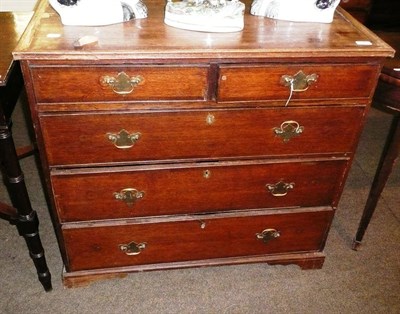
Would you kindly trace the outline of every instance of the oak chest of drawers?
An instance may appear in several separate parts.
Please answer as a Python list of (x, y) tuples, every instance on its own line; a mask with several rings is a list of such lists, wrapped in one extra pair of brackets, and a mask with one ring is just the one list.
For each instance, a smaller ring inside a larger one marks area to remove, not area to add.
[[(291, 23), (248, 15), (250, 4), (246, 2), (245, 27), (242, 32), (221, 34), (184, 31), (163, 25), (163, 2), (148, 0), (149, 18), (105, 27), (62, 27), (57, 14), (43, 0), (14, 56), (21, 61), (55, 227), (65, 265), (64, 282), (68, 287), (98, 278), (123, 274), (131, 271), (259, 262), (274, 264), (296, 264), (305, 269), (322, 267), (324, 256), (323, 250), (384, 58), (394, 54), (391, 48), (339, 9), (332, 24)], [(73, 42), (86, 35), (98, 36), (97, 44), (76, 49)]]

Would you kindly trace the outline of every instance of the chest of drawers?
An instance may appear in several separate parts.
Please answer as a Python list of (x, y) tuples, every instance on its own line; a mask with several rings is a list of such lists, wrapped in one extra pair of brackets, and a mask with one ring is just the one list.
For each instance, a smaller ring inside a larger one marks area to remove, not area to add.
[[(261, 262), (272, 264), (297, 264), (304, 269), (321, 268), (325, 257), (323, 250), (384, 59), (394, 54), (391, 48), (339, 9), (332, 24), (291, 23), (248, 15), (250, 4), (246, 2), (245, 27), (242, 32), (225, 34), (190, 32), (163, 25), (163, 2), (148, 0), (149, 18), (100, 28), (62, 27), (57, 14), (43, 0), (14, 56), (21, 61), (54, 223), (65, 265), (64, 282), (68, 287), (104, 277), (118, 276), (134, 271)], [(97, 44), (79, 49), (74, 48), (74, 42), (85, 35), (98, 36)]]

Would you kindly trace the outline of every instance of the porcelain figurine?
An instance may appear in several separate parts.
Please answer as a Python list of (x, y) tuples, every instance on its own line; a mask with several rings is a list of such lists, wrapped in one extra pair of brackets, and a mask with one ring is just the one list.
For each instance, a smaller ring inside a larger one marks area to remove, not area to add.
[(244, 26), (244, 13), (245, 5), (238, 0), (181, 0), (183, 1), (168, 0), (165, 9), (165, 17), (164, 21), (167, 25), (183, 29), (208, 32), (234, 32), (241, 31)]
[(61, 20), (64, 25), (95, 26), (107, 25), (119, 23), (134, 19), (147, 18), (147, 8), (141, 0), (49, 0), (50, 5), (55, 9), (60, 16)]
[(330, 23), (332, 22), (334, 13), (336, 8), (339, 4), (340, 0), (254, 0), (252, 4), (250, 12), (254, 15), (263, 16), (275, 19), (299, 22), (309, 22)]

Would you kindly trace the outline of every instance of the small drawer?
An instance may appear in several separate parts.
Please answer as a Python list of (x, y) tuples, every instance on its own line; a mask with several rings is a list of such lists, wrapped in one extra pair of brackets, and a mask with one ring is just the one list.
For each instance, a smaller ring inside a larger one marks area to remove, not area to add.
[(221, 66), (219, 70), (218, 87), (217, 99), (219, 102), (234, 101), (282, 101), (283, 106), (289, 98), (291, 87), (290, 82), (293, 82), (293, 93), (291, 99), (292, 104), (299, 100), (316, 100), (333, 99), (356, 98), (369, 98), (374, 87), (375, 79), (379, 74), (379, 66), (375, 65), (366, 65), (362, 64), (356, 65), (341, 64), (323, 65), (296, 64), (294, 65), (239, 66)]
[(182, 214), (189, 214), (247, 209), (308, 207), (319, 206), (332, 206), (339, 189), (347, 164), (347, 160), (296, 162), (287, 161), (278, 163), (257, 161), (252, 163), (232, 162), (221, 165), (221, 163), (212, 163), (199, 165), (193, 164), (177, 166), (129, 167), (106, 169), (61, 170), (52, 172), (51, 179), (54, 197), (61, 222), (68, 222)]
[(104, 66), (82, 67), (73, 66), (65, 67), (34, 67), (31, 70), (37, 103), (74, 102), (137, 101), (166, 100), (205, 100), (208, 88), (207, 84), (208, 66), (181, 66), (128, 66), (110, 67)]
[(283, 156), (348, 153), (352, 151), (364, 114), (364, 108), (355, 106), (343, 107), (317, 107), (277, 109), (278, 108), (207, 111), (158, 112), (99, 114), (52, 114), (39, 116), (48, 161), (51, 166), (66, 165), (145, 162), (166, 161), (184, 159), (246, 158), (256, 156)]
[(156, 223), (137, 223), (111, 224), (100, 226), (93, 225), (85, 227), (72, 226), (71, 228), (63, 226), (63, 235), (68, 260), (67, 271), (76, 271), (102, 268), (164, 263), (232, 257), (264, 255), (299, 252), (313, 252), (321, 250), (334, 212), (330, 210), (316, 210), (310, 212), (263, 215), (251, 213), (247, 216), (230, 216), (217, 218), (210, 216), (193, 217), (183, 221), (163, 221)]

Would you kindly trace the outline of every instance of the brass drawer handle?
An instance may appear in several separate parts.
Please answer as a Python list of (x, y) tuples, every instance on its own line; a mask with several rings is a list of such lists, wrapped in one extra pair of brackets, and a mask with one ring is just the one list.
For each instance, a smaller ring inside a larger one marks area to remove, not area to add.
[(139, 75), (131, 77), (130, 77), (124, 72), (120, 72), (116, 77), (105, 75), (100, 78), (100, 82), (102, 86), (107, 86), (111, 87), (114, 92), (118, 94), (123, 95), (129, 94), (133, 91), (136, 86), (141, 84), (145, 81), (143, 77)]
[(288, 191), (293, 189), (295, 185), (294, 183), (286, 183), (282, 181), (279, 182), (275, 184), (266, 184), (266, 187), (269, 192), (274, 196), (277, 197), (281, 197), (287, 195)]
[(139, 255), (143, 249), (144, 250), (146, 247), (147, 243), (138, 243), (138, 244), (133, 241), (127, 244), (119, 244), (119, 249), (127, 255), (131, 256), (135, 255)]
[(116, 200), (120, 200), (124, 202), (129, 206), (131, 206), (136, 203), (136, 201), (144, 197), (144, 191), (139, 191), (133, 188), (127, 188), (125, 189), (124, 189), (119, 192), (115, 192), (113, 193), (114, 197)]
[(115, 146), (116, 147), (120, 149), (127, 149), (133, 147), (138, 140), (140, 139), (141, 135), (142, 134), (138, 132), (134, 133), (130, 133), (124, 129), (123, 129), (118, 132), (120, 133), (107, 133), (106, 136), (108, 140), (112, 142)]
[(291, 138), (295, 137), (303, 133), (304, 129), (304, 127), (300, 125), (297, 121), (291, 120), (287, 120), (289, 121), (285, 121), (279, 126), (281, 127), (276, 127), (273, 129), (275, 134), (283, 139), (284, 142), (288, 142)]
[(261, 232), (256, 234), (257, 239), (258, 239), (262, 240), (265, 244), (269, 242), (269, 241), (280, 237), (280, 231), (278, 231), (275, 229), (266, 229)]
[(290, 75), (283, 75), (281, 78), (280, 82), (283, 86), (290, 87), (292, 91), (297, 92), (301, 92), (306, 91), (309, 87), (309, 86), (313, 84), (317, 81), (318, 77), (318, 75), (314, 73), (309, 75), (307, 75), (301, 70), (292, 76)]

